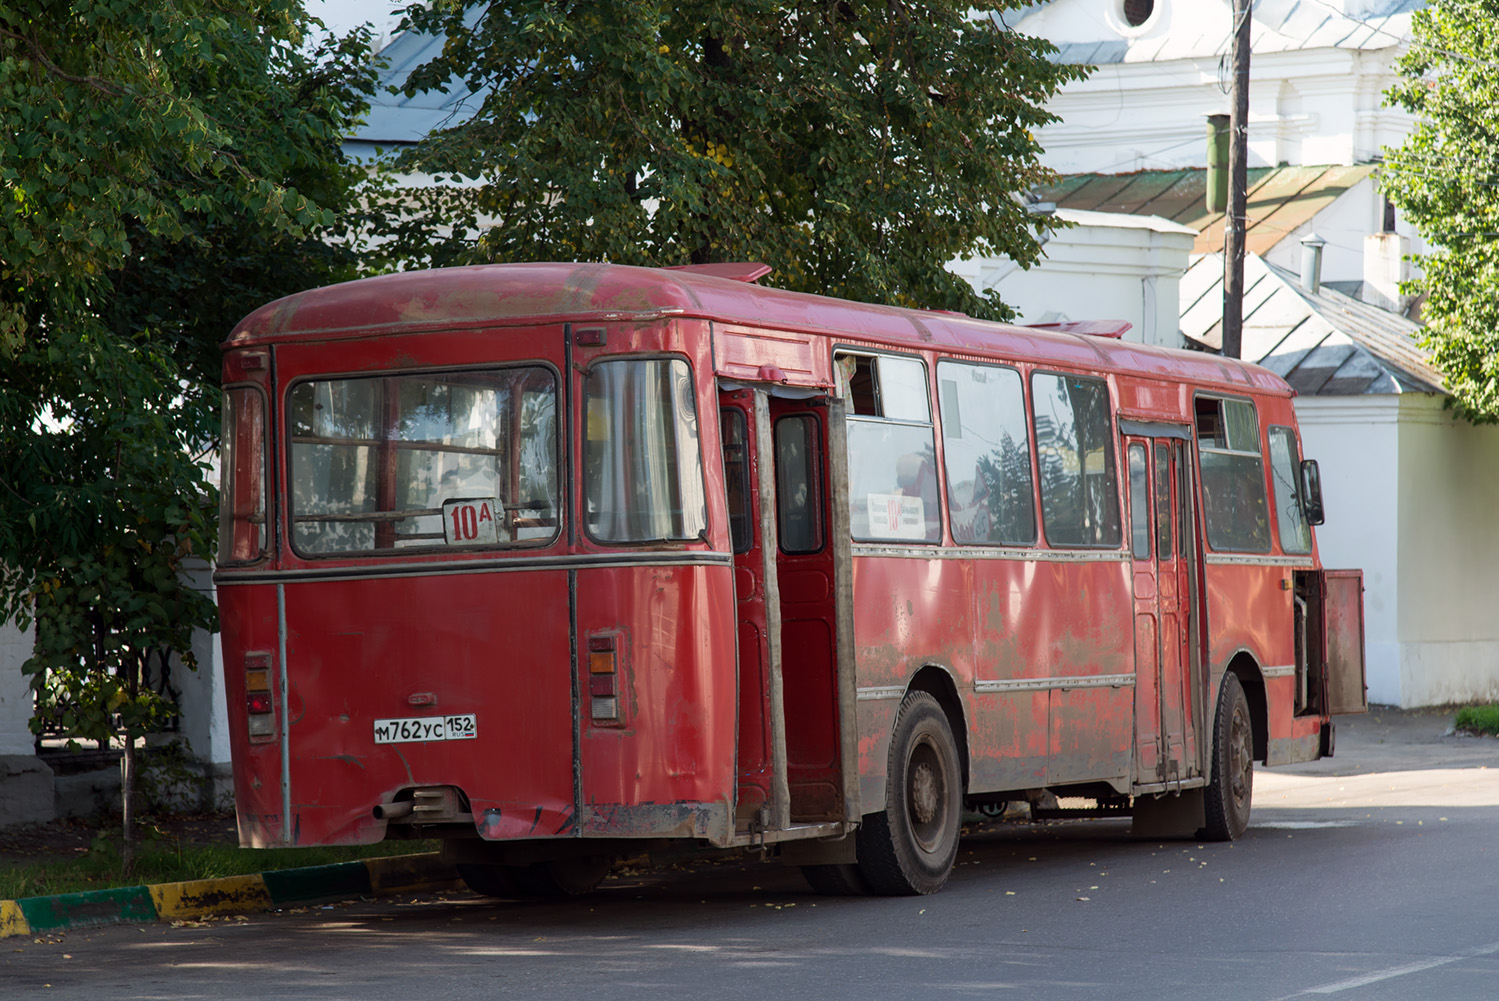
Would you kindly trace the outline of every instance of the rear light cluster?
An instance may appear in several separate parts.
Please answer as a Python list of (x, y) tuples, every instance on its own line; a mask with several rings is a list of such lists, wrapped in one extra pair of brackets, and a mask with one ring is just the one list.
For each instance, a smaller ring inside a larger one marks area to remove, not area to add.
[(276, 726), (273, 695), (271, 689), (271, 655), (267, 652), (251, 652), (245, 654), (247, 731), (250, 743), (263, 743), (273, 741), (276, 736)]
[(588, 676), (590, 719), (595, 725), (612, 726), (622, 726), (624, 721), (620, 705), (618, 677), (618, 660), (615, 634), (591, 636), (588, 641)]

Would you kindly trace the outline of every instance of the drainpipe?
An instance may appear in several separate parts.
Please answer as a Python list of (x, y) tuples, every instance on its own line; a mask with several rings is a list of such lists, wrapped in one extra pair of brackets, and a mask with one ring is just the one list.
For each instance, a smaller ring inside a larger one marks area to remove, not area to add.
[(1229, 173), (1228, 169), (1230, 116), (1222, 114), (1207, 116), (1207, 165), (1205, 199), (1208, 213), (1220, 213), (1226, 210), (1228, 198)]
[(1303, 249), (1300, 278), (1301, 288), (1314, 294), (1319, 291), (1321, 282), (1322, 252), (1326, 242), (1315, 234), (1315, 232), (1299, 240)]

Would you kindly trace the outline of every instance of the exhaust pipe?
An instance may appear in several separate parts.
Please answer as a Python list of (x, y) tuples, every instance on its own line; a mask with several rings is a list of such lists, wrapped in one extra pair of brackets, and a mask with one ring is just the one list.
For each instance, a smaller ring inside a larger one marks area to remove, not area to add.
[(414, 800), (405, 800), (379, 804), (374, 807), (372, 813), (374, 818), (378, 820), (396, 820), (409, 816), (414, 810)]

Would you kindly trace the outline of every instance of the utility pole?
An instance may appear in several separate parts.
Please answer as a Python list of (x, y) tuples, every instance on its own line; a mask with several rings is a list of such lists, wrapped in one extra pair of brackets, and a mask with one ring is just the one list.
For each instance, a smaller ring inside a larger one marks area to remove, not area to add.
[(1234, 28), (1232, 47), (1232, 104), (1230, 118), (1229, 173), (1229, 194), (1225, 230), (1225, 269), (1222, 332), (1222, 354), (1227, 357), (1240, 358), (1242, 347), (1242, 298), (1243, 294), (1247, 187), (1246, 171), (1249, 79), (1250, 75), (1250, 12), (1253, 0), (1233, 0)]

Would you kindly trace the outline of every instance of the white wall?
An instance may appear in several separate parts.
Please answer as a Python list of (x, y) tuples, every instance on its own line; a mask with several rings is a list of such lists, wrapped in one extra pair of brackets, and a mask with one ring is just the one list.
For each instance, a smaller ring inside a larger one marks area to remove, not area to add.
[(27, 677), (21, 673), (21, 665), (30, 657), (32, 650), (32, 636), (16, 628), (12, 623), (0, 623), (0, 755), (33, 755), (34, 739), (28, 727), (32, 714), (32, 699)]
[[(1263, 255), (1267, 261), (1296, 274), (1300, 274), (1302, 249), (1299, 240), (1313, 232), (1327, 243), (1323, 252), (1322, 281), (1359, 281), (1365, 278), (1366, 237), (1381, 231), (1383, 225), (1384, 199), (1373, 178), (1365, 178), (1315, 214), (1308, 222), (1288, 231), (1278, 243)], [(1407, 252), (1426, 253), (1427, 245), (1403, 219), (1397, 218), (1396, 232), (1407, 238)]]
[(1306, 457), (1320, 461), (1328, 522), (1316, 531), (1320, 555), (1327, 568), (1363, 568), (1367, 678), (1371, 702), (1410, 707), (1499, 700), (1499, 615), (1495, 614), (1495, 595), (1499, 593), (1499, 521), (1494, 498), (1499, 498), (1499, 426), (1476, 427), (1452, 418), (1438, 395), (1406, 394), (1371, 397), (1302, 397), (1296, 403)]
[(1400, 485), (1399, 440), (1400, 396), (1356, 397), (1298, 397), (1295, 404), (1302, 436), (1304, 457), (1319, 462), (1327, 522), (1315, 530), (1322, 564), (1331, 569), (1363, 569), (1364, 597), (1366, 676), (1370, 702), (1403, 706), (1401, 640), (1399, 626), (1400, 583), (1399, 510)]
[(1128, 321), (1133, 326), (1124, 339), (1176, 347), (1183, 346), (1179, 331), (1180, 301), (1178, 284), (1189, 263), (1195, 231), (1160, 218), (1095, 212), (1059, 210), (1056, 217), (1076, 225), (1052, 233), (1043, 249), (1043, 259), (1029, 270), (1021, 270), (1005, 257), (975, 258), (951, 263), (948, 269), (969, 281), (977, 289), (996, 288), (1004, 302), (1018, 310), (1017, 322), (1028, 323), (1105, 319)]
[(1499, 426), (1478, 427), (1455, 419), (1443, 408), (1441, 398), (1414, 394), (1400, 397), (1400, 563), (1399, 630), (1402, 643), (1401, 682), (1405, 705), (1438, 705), (1472, 701), (1499, 701), (1499, 616), (1496, 612), (1499, 576)]
[[(1046, 106), (1063, 119), (1039, 131), (1046, 164), (1064, 173), (1107, 172), (1206, 166), (1205, 116), (1229, 112), (1229, 95), (1220, 78), (1220, 56), (1227, 50), (1232, 8), (1223, 0), (1156, 0), (1157, 13), (1138, 29), (1119, 22), (1117, 0), (1056, 0), (1018, 22), (1018, 30), (1059, 43), (1126, 42), (1130, 47), (1122, 62), (1104, 62), (1086, 80), (1069, 83)], [(1383, 106), (1382, 94), (1393, 81), (1393, 61), (1408, 33), (1409, 15), (1396, 16), (1372, 31), (1355, 21), (1329, 26), (1330, 6), (1303, 3), (1301, 12), (1292, 10), (1295, 0), (1259, 0), (1256, 6), (1249, 108), (1249, 165), (1366, 163), (1410, 131), (1410, 116)]]
[[(193, 634), (192, 649), (198, 665), (196, 672), (174, 664), (174, 679), (180, 692), (181, 726), (180, 735), (190, 742), (195, 759), (212, 766), (222, 766), (226, 770), (231, 758), (228, 730), (227, 709), (223, 680), (224, 670), (219, 635), (199, 630)], [(210, 568), (200, 566), (189, 570), (186, 574), (189, 585), (216, 601)]]

